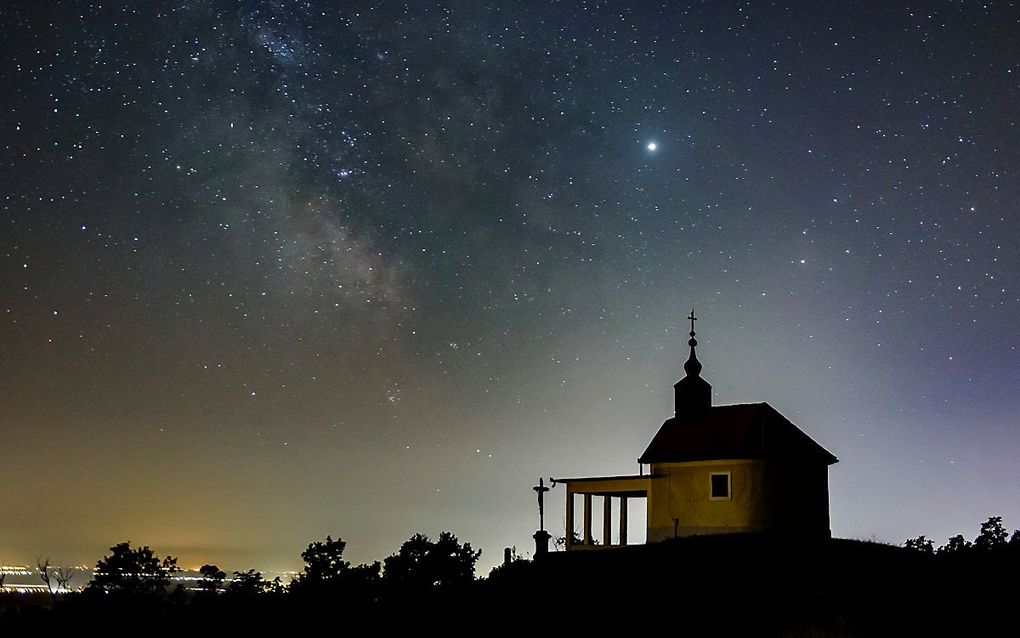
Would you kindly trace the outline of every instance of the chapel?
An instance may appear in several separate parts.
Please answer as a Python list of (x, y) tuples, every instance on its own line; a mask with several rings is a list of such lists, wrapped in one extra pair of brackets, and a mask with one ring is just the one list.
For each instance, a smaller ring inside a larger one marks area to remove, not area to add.
[[(646, 541), (650, 543), (692, 535), (764, 532), (829, 536), (828, 467), (838, 459), (766, 402), (713, 406), (711, 385), (701, 376), (702, 366), (696, 354), (695, 316), (692, 310), (688, 358), (684, 365), (685, 376), (674, 385), (675, 413), (663, 423), (639, 457), (640, 471), (638, 475), (551, 479), (554, 485), (563, 485), (566, 491), (565, 534), (566, 550), (599, 549), (627, 544), (629, 504), (636, 499), (645, 499)], [(601, 542), (593, 540), (593, 499), (601, 499), (602, 521)], [(580, 533), (575, 532), (578, 513), (581, 518)], [(614, 508), (619, 531), (614, 534)]]

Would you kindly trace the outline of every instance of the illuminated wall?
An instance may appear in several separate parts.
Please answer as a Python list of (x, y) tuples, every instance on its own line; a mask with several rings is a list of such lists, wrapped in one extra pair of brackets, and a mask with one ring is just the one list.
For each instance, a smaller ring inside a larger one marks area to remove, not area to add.
[[(682, 536), (719, 533), (777, 531), (829, 534), (827, 466), (818, 464), (802, 464), (784, 461), (744, 460), (727, 460), (653, 464), (648, 507), (648, 542), (654, 542)], [(718, 490), (713, 497), (712, 474), (725, 480), (726, 490)]]

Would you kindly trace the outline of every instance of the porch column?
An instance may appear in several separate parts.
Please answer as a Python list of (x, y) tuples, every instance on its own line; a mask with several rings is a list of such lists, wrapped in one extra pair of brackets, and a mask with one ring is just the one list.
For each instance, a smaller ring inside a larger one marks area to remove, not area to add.
[(574, 523), (574, 494), (568, 483), (566, 491), (565, 525), (566, 529), (565, 544), (565, 549), (569, 550), (572, 546)]
[(611, 496), (607, 494), (603, 498), (603, 529), (604, 545), (608, 547), (611, 545)]
[(584, 493), (583, 498), (583, 544), (587, 545), (591, 545), (591, 530), (592, 522), (591, 518), (592, 500), (592, 495), (589, 493)]
[(622, 496), (620, 502), (620, 534), (619, 532), (620, 545), (625, 546), (627, 545), (627, 538), (628, 520), (627, 516), (628, 512), (627, 508), (628, 504), (628, 500), (627, 496)]

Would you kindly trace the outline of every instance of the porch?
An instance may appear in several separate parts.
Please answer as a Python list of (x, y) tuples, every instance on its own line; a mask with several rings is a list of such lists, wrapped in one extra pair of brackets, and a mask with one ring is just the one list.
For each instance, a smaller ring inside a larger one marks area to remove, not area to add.
[[(634, 499), (647, 499), (652, 479), (651, 475), (629, 475), (623, 476), (568, 478), (552, 478), (553, 485), (562, 484), (566, 487), (565, 529), (565, 549), (569, 551), (603, 549), (628, 545), (629, 502)], [(602, 497), (602, 544), (594, 544), (592, 533), (593, 497)], [(575, 496), (579, 493), (582, 497), (582, 534), (579, 542), (575, 542), (574, 534), (575, 516)], [(617, 543), (612, 543), (614, 500), (619, 513)]]

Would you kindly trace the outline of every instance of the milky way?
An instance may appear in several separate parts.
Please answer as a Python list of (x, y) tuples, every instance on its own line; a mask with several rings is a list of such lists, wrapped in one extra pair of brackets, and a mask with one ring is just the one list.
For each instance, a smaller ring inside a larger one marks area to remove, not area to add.
[[(672, 407), (672, 384), (682, 373), (687, 312), (698, 309), (700, 356), (719, 403), (768, 401), (840, 458), (830, 472), (833, 534), (898, 542), (909, 536), (973, 535), (989, 515), (1018, 528), (1018, 362), (1020, 9), (1006, 4), (947, 3), (552, 3), (122, 2), (7, 3), (0, 11), (0, 168), (0, 494), (0, 562), (95, 561), (111, 544), (129, 539), (194, 564), (212, 560), (230, 568), (293, 568), (310, 540), (341, 536), (352, 560), (380, 559), (413, 533), (450, 529), (483, 550), (490, 566), (510, 544), (526, 551), (537, 520), (531, 487), (539, 476), (625, 473)], [(547, 521), (562, 526), (562, 506), (554, 490)]]

